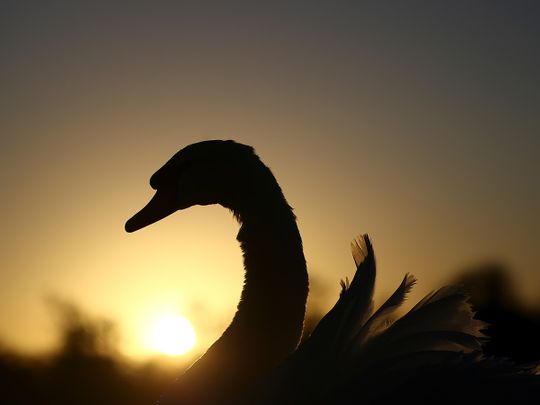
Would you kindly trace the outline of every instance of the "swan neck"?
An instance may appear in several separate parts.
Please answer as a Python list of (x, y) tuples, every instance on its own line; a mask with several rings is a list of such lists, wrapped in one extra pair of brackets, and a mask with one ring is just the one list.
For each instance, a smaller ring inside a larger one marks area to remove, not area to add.
[[(215, 395), (232, 398), (236, 395), (244, 395), (247, 387), (253, 387), (295, 350), (301, 337), (308, 290), (308, 278), (302, 243), (295, 216), (283, 195), (280, 188), (268, 169), (264, 173), (250, 190), (250, 195), (234, 200), (242, 201), (242, 205), (229, 202), (221, 205), (231, 209), (241, 225), (237, 238), (242, 249), (245, 272), (245, 281), (237, 311), (232, 322), (223, 334), (191, 368), (184, 377), (184, 387), (189, 387), (187, 391), (196, 393), (195, 397), (202, 395)], [(207, 394), (207, 387), (196, 385), (202, 381), (211, 381), (213, 389)]]

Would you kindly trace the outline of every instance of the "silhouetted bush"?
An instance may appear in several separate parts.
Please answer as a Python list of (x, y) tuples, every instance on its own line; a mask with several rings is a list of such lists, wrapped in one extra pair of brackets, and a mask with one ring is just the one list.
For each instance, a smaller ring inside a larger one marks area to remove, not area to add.
[(471, 295), (470, 301), (476, 313), (476, 317), (490, 324), (487, 330), (488, 339), (485, 344), (484, 349), (485, 354), (489, 356), (505, 357), (524, 364), (532, 362), (540, 361), (540, 309), (526, 309), (516, 293), (508, 270), (502, 265), (495, 263), (488, 263), (469, 269), (463, 272), (457, 281), (464, 285)]
[(51, 302), (59, 316), (59, 328), (61, 332), (61, 345), (56, 352), (46, 357), (38, 358), (31, 358), (11, 353), (6, 349), (0, 351), (0, 402), (8, 404), (53, 404), (57, 405), (70, 404), (92, 405), (125, 404), (135, 405), (153, 403), (173, 379), (173, 373), (165, 371), (152, 363), (134, 365), (121, 358), (116, 351), (115, 327), (112, 322), (100, 319), (90, 319), (72, 304), (53, 298)]

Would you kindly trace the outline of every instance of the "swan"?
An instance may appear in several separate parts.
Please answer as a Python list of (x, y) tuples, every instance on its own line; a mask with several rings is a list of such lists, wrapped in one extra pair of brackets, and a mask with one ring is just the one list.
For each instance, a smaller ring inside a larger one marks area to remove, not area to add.
[(532, 367), (518, 367), (502, 359), (485, 359), (481, 353), (484, 323), (474, 318), (466, 293), (457, 287), (446, 286), (429, 294), (400, 319), (393, 321), (394, 315), (417, 280), (407, 273), (398, 288), (383, 305), (374, 311), (373, 297), (376, 269), (372, 243), (367, 235), (356, 237), (350, 245), (357, 271), (351, 281), (342, 281), (340, 298), (309, 337), (300, 345), (308, 291), (308, 276), (301, 238), (293, 211), (271, 171), (259, 158), (252, 147), (229, 140), (210, 140), (189, 145), (179, 151), (150, 178), (150, 186), (157, 191), (152, 199), (125, 223), (126, 232), (133, 232), (158, 221), (177, 211), (196, 205), (219, 204), (230, 210), (240, 225), (237, 238), (243, 254), (245, 277), (241, 298), (232, 322), (219, 339), (180, 377), (158, 404), (208, 404), (343, 403), (386, 403), (404, 398), (406, 392), (415, 391), (413, 399), (417, 402), (435, 401), (445, 403), (508, 399), (527, 402), (539, 399), (540, 382)]

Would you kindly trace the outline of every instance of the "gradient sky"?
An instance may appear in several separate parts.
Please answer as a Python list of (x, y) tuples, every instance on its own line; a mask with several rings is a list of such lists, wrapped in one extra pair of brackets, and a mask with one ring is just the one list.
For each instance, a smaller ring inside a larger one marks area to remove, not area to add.
[(84, 2), (66, 1), (1, 1), (0, 6), (0, 124), (1, 136), (0, 185), (2, 192), (0, 259), (0, 343), (23, 350), (42, 350), (53, 344), (55, 327), (46, 303), (51, 295), (73, 301), (92, 314), (105, 315), (120, 324), (122, 351), (135, 357), (143, 355), (142, 334), (149, 322), (162, 311), (178, 310), (192, 320), (200, 337), (199, 351), (211, 342), (232, 318), (242, 285), (241, 255), (235, 239), (238, 224), (220, 207), (191, 209), (134, 234), (124, 233), (124, 221), (145, 204), (152, 193), (147, 180), (175, 151), (190, 143), (211, 138), (232, 139), (251, 145), (272, 169), (298, 217), (310, 270), (317, 283), (321, 307), (328, 308), (337, 295), (339, 279), (354, 273), (348, 242), (358, 232), (372, 235), (379, 265), (378, 294), (389, 294), (407, 271), (420, 278), (412, 300), (451, 280), (460, 268), (492, 259), (508, 265), (526, 303), (539, 304), (540, 276), (537, 257), (540, 238), (540, 158), (540, 7), (538, 1), (372, 1), (300, 2), (117, 0)]

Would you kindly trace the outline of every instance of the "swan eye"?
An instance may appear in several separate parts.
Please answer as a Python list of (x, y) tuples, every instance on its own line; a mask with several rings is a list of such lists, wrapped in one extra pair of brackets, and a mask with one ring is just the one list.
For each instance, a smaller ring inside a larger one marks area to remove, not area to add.
[(157, 171), (153, 175), (150, 180), (150, 184), (153, 189), (157, 189), (169, 187), (173, 186), (183, 174), (193, 166), (193, 161), (189, 160), (180, 160), (182, 161), (169, 162), (162, 167)]
[(181, 175), (185, 173), (187, 171), (191, 169), (195, 166), (193, 161), (184, 161), (186, 162), (182, 162), (182, 163), (179, 167), (179, 171)]

